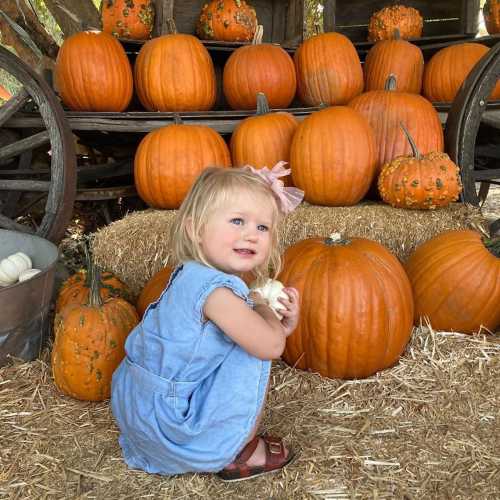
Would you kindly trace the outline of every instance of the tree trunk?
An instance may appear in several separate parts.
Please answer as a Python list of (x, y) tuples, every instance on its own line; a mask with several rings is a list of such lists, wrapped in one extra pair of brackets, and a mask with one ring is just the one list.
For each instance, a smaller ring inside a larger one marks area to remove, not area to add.
[(77, 32), (88, 29), (100, 29), (101, 26), (99, 13), (91, 0), (45, 0), (46, 5), (64, 34), (64, 39)]

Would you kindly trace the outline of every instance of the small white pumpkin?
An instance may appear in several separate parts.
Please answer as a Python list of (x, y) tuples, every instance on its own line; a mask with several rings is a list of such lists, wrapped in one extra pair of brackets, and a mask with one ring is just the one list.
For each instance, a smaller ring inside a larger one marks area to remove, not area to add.
[(22, 252), (18, 252), (5, 258), (0, 261), (0, 282), (6, 286), (16, 282), (18, 280), (20, 273), (32, 267), (31, 258)]
[(253, 291), (258, 293), (267, 301), (269, 306), (273, 311), (280, 321), (283, 317), (277, 309), (282, 309), (285, 307), (278, 300), (279, 297), (283, 298), (288, 299), (288, 295), (283, 291), (284, 285), (280, 281), (276, 280), (268, 279), (265, 284), (261, 287), (252, 288), (252, 292)]
[(22, 271), (19, 276), (18, 281), (21, 282), (25, 281), (40, 273), (42, 271), (39, 269), (38, 269), (33, 268)]

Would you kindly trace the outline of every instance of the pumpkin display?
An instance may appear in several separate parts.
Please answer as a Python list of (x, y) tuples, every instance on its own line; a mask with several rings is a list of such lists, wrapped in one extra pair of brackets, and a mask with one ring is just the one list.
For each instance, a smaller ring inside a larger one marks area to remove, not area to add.
[(385, 89), (366, 92), (354, 98), (349, 105), (367, 119), (374, 131), (378, 150), (377, 173), (379, 173), (383, 165), (399, 156), (412, 153), (411, 147), (400, 126), (401, 122), (408, 125), (408, 129), (419, 149), (423, 153), (428, 153), (432, 151), (444, 151), (444, 136), (442, 126), (437, 112), (430, 102), (420, 95), (396, 91), (398, 84), (394, 75), (390, 75), (386, 82)]
[(111, 34), (116, 37), (128, 39), (145, 40), (150, 38), (154, 25), (154, 19), (155, 13), (153, 0), (102, 0), (100, 8), (100, 13), (103, 32), (104, 31)]
[(308, 106), (331, 105), (343, 105), (364, 90), (363, 72), (358, 54), (352, 42), (345, 36), (339, 33), (331, 32), (316, 35), (304, 41), (295, 52), (294, 59), (297, 76), (297, 94), (302, 103)]
[(399, 156), (383, 166), (378, 179), (378, 186), (381, 198), (395, 208), (432, 209), (448, 206), (450, 202), (456, 201), (462, 189), (459, 168), (449, 157), (445, 152), (433, 151), (423, 155), (419, 152), (417, 147), (406, 127), (402, 124), (401, 126), (412, 148), (412, 156)]
[(500, 238), (483, 238), (478, 232), (471, 230), (452, 230), (440, 234), (418, 246), (405, 265), (413, 290), (415, 306), (415, 324), (427, 317), (434, 329), (467, 333), (476, 332), (482, 327), (494, 332), (500, 325)]
[(492, 35), (500, 33), (500, 0), (486, 0), (483, 7), (483, 15), (486, 28), (489, 34)]
[(377, 162), (377, 151), (375, 135), (367, 119), (355, 110), (346, 106), (334, 106), (312, 113), (300, 123), (292, 141), (290, 160), (293, 184), (306, 192), (304, 199), (310, 203), (319, 205), (334, 206), (354, 205), (363, 198), (369, 188), (375, 173)]
[(126, 109), (132, 97), (133, 89), (133, 79), (131, 67), (125, 51), (119, 41), (108, 33), (96, 31), (85, 31), (76, 33), (65, 39), (59, 50), (56, 61), (54, 74), (56, 87), (64, 104), (74, 111), (109, 111), (120, 112)]
[(421, 91), (424, 66), (424, 60), (422, 51), (419, 47), (407, 41), (400, 38), (399, 30), (395, 30), (395, 35), (393, 39), (379, 41), (370, 48), (366, 57), (364, 65), (365, 92), (373, 90), (384, 90), (387, 79), (391, 74), (397, 79), (397, 91), (419, 94)]
[[(425, 66), (423, 82), (423, 93), (426, 98), (433, 102), (451, 102), (453, 101), (461, 86), (477, 62), (489, 51), (488, 47), (479, 43), (474, 43), (468, 42), (445, 47), (434, 54)], [(500, 99), (500, 82), (497, 83), (489, 99)]]
[(176, 111), (209, 110), (214, 106), (216, 98), (216, 83), (214, 66), (208, 51), (194, 35), (171, 33), (147, 41), (140, 50), (134, 66), (134, 77), (136, 90), (139, 100), (148, 111)]
[(155, 208), (174, 209), (179, 207), (191, 186), (197, 177), (206, 167), (215, 166), (224, 168), (231, 166), (230, 152), (222, 136), (210, 127), (201, 125), (184, 125), (177, 119), (178, 123), (156, 129), (148, 133), (141, 141), (136, 151), (134, 162), (134, 173), (135, 185), (139, 195), (146, 203)]
[[(250, 165), (256, 168), (270, 167), (281, 161), (289, 162), (292, 139), (298, 125), (296, 118), (291, 114), (284, 111), (270, 113), (266, 97), (262, 92), (257, 97), (257, 115), (246, 118), (239, 123), (232, 134), (230, 144), (232, 162), (234, 166)], [(291, 184), (291, 180), (284, 179), (287, 185)]]
[(142, 318), (148, 306), (159, 298), (164, 289), (167, 285), (173, 269), (171, 266), (166, 266), (152, 276), (145, 285), (138, 298), (136, 306), (139, 317)]
[(257, 36), (253, 44), (237, 48), (229, 57), (223, 69), (223, 92), (226, 99), (232, 109), (255, 109), (257, 104), (257, 95), (260, 91), (265, 94), (271, 108), (287, 108), (294, 98), (296, 91), (296, 75), (293, 61), (290, 55), (280, 46), (268, 43), (259, 43), (261, 36)]
[(52, 371), (55, 384), (61, 392), (74, 398), (89, 401), (101, 401), (110, 397), (112, 374), (125, 355), (124, 345), (127, 336), (138, 323), (139, 319), (135, 307), (123, 299), (114, 297), (103, 300), (100, 294), (99, 271), (91, 270), (89, 301), (86, 305), (73, 304), (66, 307), (56, 316), (54, 326), (55, 338), (51, 356)]
[(410, 283), (399, 260), (379, 243), (363, 238), (342, 239), (338, 234), (328, 238), (313, 238), (300, 241), (285, 250), (283, 269), (278, 278), (285, 286), (294, 287), (299, 291), (301, 299), (301, 312), (298, 327), (287, 339), (283, 358), (289, 364), (303, 370), (311, 370), (328, 377), (345, 379), (366, 377), (395, 364), (402, 353), (411, 335), (413, 320), (413, 303)]
[(249, 41), (253, 39), (257, 26), (257, 16), (254, 8), (249, 5), (245, 0), (211, 0), (203, 6), (199, 19), (196, 26), (196, 33), (201, 39), (225, 41), (229, 42), (240, 41)]
[(421, 37), (423, 29), (423, 19), (419, 11), (415, 8), (402, 5), (390, 5), (374, 13), (370, 18), (368, 26), (368, 41), (374, 41), (390, 39), (394, 37), (394, 30), (398, 28), (401, 38), (405, 39)]

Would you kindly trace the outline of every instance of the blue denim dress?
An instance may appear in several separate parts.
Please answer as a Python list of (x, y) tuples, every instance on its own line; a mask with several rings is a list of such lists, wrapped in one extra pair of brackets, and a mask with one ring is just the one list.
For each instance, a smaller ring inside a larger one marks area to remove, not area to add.
[(129, 467), (166, 475), (190, 472), (215, 472), (232, 462), (247, 440), (263, 405), (270, 373), (271, 362), (261, 360), (249, 354), (227, 336), (212, 322), (203, 317), (203, 306), (210, 293), (218, 287), (227, 287), (252, 306), (248, 288), (240, 278), (191, 261), (176, 269), (166, 289), (157, 301), (149, 306), (142, 321), (128, 336), (125, 347), (126, 356), (113, 375), (111, 401), (112, 411), (121, 432), (119, 439), (124, 458)]

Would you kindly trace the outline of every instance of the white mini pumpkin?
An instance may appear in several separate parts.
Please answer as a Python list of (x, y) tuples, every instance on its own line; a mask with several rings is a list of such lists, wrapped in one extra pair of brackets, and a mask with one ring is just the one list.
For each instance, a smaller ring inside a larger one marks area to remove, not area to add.
[(279, 297), (283, 298), (288, 299), (288, 295), (283, 291), (284, 285), (280, 281), (276, 280), (268, 279), (263, 287), (252, 288), (252, 291), (259, 293), (266, 301), (267, 299), (268, 304), (280, 321), (283, 317), (277, 309), (282, 309), (285, 307), (278, 300)]
[(32, 262), (29, 256), (22, 252), (18, 252), (5, 258), (0, 261), (0, 283), (3, 286), (7, 286), (16, 282), (23, 271), (31, 269), (32, 265)]

